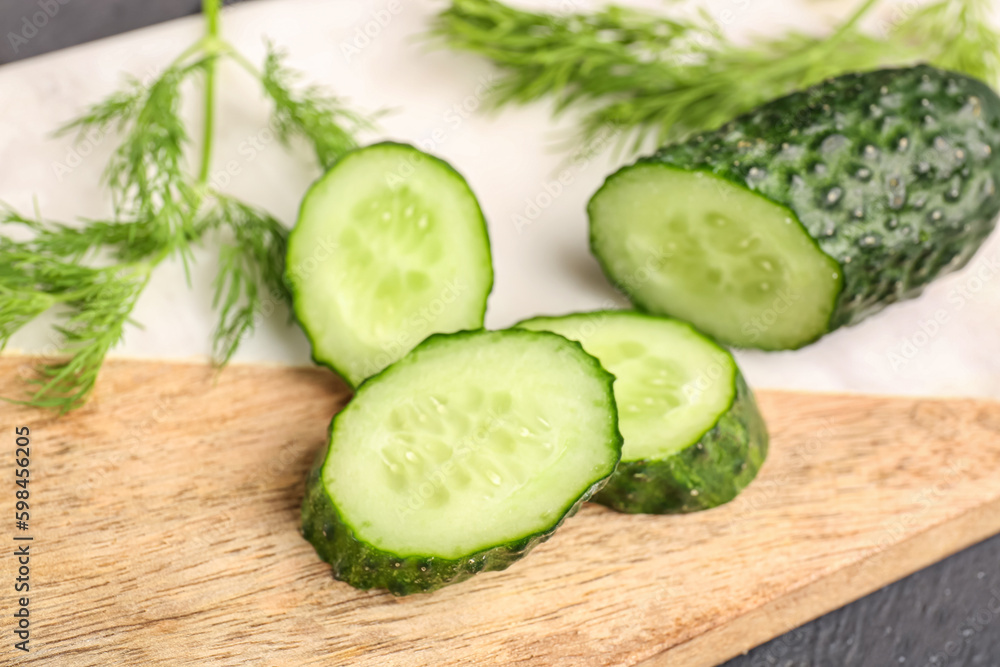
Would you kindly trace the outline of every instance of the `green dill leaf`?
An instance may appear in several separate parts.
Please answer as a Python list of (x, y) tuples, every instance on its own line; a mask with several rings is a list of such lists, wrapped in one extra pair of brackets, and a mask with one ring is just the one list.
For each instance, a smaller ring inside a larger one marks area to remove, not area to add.
[(186, 259), (185, 249), (193, 235), (192, 226), (200, 201), (194, 179), (185, 172), (184, 153), (190, 139), (179, 109), (181, 84), (191, 74), (203, 70), (211, 58), (204, 57), (186, 66), (171, 66), (147, 86), (133, 78), (126, 81), (126, 89), (89, 108), (82, 116), (62, 127), (61, 132), (76, 131), (78, 140), (91, 130), (101, 133), (116, 132), (122, 135), (121, 142), (114, 152), (104, 172), (104, 181), (112, 193), (118, 218), (145, 227), (140, 233), (146, 238), (151, 253), (165, 247), (181, 252)]
[(151, 266), (139, 266), (121, 270), (117, 268), (97, 270), (83, 287), (79, 289), (72, 299), (65, 302), (69, 309), (68, 313), (63, 315), (64, 323), (56, 328), (64, 340), (61, 352), (67, 358), (41, 365), (38, 370), (40, 377), (28, 381), (36, 387), (31, 396), (32, 405), (53, 408), (63, 414), (82, 405), (93, 390), (100, 369), (109, 350), (120, 341), (131, 312), (150, 276)]
[(919, 47), (923, 50), (925, 60), (941, 68), (961, 72), (980, 79), (994, 86), (1000, 81), (1000, 33), (992, 27), (990, 16), (991, 4), (983, 0), (952, 0), (924, 5), (905, 21), (883, 27), (890, 34), (895, 33), (895, 40)]
[(4, 313), (0, 321), (0, 352), (5, 348), (13, 334), (29, 322), (49, 309), (54, 302), (46, 294), (37, 292), (31, 289), (19, 289), (13, 285), (0, 282), (0, 312)]
[(138, 78), (127, 76), (122, 90), (115, 92), (100, 102), (90, 106), (78, 117), (56, 130), (55, 136), (75, 133), (78, 140), (82, 139), (91, 131), (96, 131), (102, 135), (110, 131), (122, 131), (126, 123), (133, 119), (146, 95), (146, 88)]
[(584, 139), (590, 141), (609, 130), (633, 137), (633, 151), (650, 137), (660, 144), (693, 132), (714, 128), (770, 99), (841, 74), (926, 61), (994, 82), (1000, 69), (1000, 39), (987, 20), (989, 0), (939, 0), (894, 23), (881, 26), (882, 36), (867, 34), (859, 26), (876, 1), (868, 0), (828, 38), (816, 37), (793, 31), (776, 37), (756, 37), (746, 46), (736, 45), (721, 35), (716, 24), (704, 13), (694, 18), (672, 18), (644, 11), (612, 6), (592, 13), (549, 14), (516, 9), (496, 0), (454, 0), (436, 19), (430, 34), (441, 44), (487, 57), (505, 72), (495, 89), (494, 104), (526, 103), (551, 95), (558, 111), (582, 105)]
[(294, 136), (301, 136), (310, 143), (321, 166), (328, 169), (347, 152), (357, 147), (355, 136), (359, 131), (372, 129), (371, 121), (346, 107), (343, 101), (326, 93), (318, 87), (311, 86), (295, 90), (299, 75), (284, 65), (284, 53), (269, 45), (261, 77), (263, 88), (274, 104), (273, 123), (280, 138), (286, 143)]
[(213, 357), (218, 365), (223, 366), (230, 360), (243, 338), (254, 330), (260, 319), (271, 315), (278, 303), (290, 303), (290, 295), (283, 278), (288, 233), (281, 223), (265, 212), (229, 197), (216, 194), (216, 206), (207, 214), (208, 225), (231, 235), (233, 242), (221, 244), (219, 256), (219, 270), (214, 285), (213, 307), (220, 308), (219, 322), (213, 335)]
[(135, 262), (164, 250), (156, 238), (148, 234), (148, 227), (133, 222), (94, 220), (82, 220), (77, 226), (59, 222), (31, 219), (9, 208), (0, 212), (0, 225), (16, 225), (32, 231), (35, 235), (27, 245), (39, 254), (80, 262), (109, 255), (118, 262)]

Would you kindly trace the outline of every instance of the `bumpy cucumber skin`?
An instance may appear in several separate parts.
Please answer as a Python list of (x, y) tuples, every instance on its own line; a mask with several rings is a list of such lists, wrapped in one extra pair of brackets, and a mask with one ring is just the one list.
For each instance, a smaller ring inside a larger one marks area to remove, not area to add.
[[(621, 460), (616, 471), (605, 485), (591, 500), (624, 513), (668, 514), (687, 513), (710, 509), (733, 500), (756, 476), (767, 457), (769, 442), (768, 430), (753, 395), (730, 353), (688, 322), (633, 311), (607, 310), (566, 315), (562, 318), (572, 318), (578, 315), (634, 318), (656, 320), (666, 319), (685, 325), (692, 334), (704, 340), (704, 344), (728, 355), (733, 362), (735, 391), (728, 407), (705, 433), (681, 451), (663, 459)], [(530, 318), (514, 325), (520, 327), (540, 318)]]
[(360, 589), (382, 588), (397, 596), (431, 592), (445, 586), (461, 582), (480, 572), (504, 570), (523, 557), (536, 546), (545, 541), (603, 485), (607, 477), (596, 483), (580, 496), (559, 521), (549, 529), (457, 559), (422, 556), (398, 556), (378, 549), (356, 537), (350, 526), (345, 523), (324, 489), (320, 479), (322, 465), (318, 463), (310, 474), (302, 514), (302, 534), (313, 545), (320, 558), (330, 564), (334, 578)]
[[(454, 175), (465, 188), (476, 203), (479, 213), (477, 224), (481, 226), (486, 256), (492, 258), (491, 245), (486, 220), (478, 200), (464, 176), (449, 163), (406, 143), (388, 141), (384, 141), (355, 149), (347, 153), (310, 186), (300, 204), (297, 220), (301, 219), (307, 200), (312, 192), (331, 171), (344, 164), (351, 156), (368, 149), (385, 146), (398, 146), (418, 152), (429, 159), (443, 166)], [(291, 315), (310, 343), (310, 357), (315, 364), (327, 368), (335, 373), (350, 387), (356, 390), (362, 383), (353, 383), (346, 372), (337, 366), (335, 361), (317, 354), (316, 342), (300, 316), (300, 309), (305, 308), (304, 301), (293, 276), (286, 272), (284, 281), (292, 298)], [(489, 277), (483, 296), (481, 311), (478, 318), (478, 323), (480, 327), (484, 324), (488, 298), (492, 291), (495, 279), (492, 262), (488, 265)], [(290, 232), (286, 248), (290, 248), (298, 226), (297, 223)]]
[[(711, 173), (790, 209), (821, 250), (841, 265), (842, 286), (826, 329), (804, 345), (841, 326), (855, 324), (895, 302), (918, 296), (929, 282), (965, 265), (994, 227), (1000, 207), (1000, 99), (985, 83), (965, 76), (923, 65), (842, 76), (768, 103), (718, 129), (663, 148), (637, 162)], [(610, 277), (592, 232), (591, 248)], [(641, 308), (648, 308), (624, 285), (618, 285)], [(604, 187), (614, 182), (614, 173)]]
[[(612, 415), (608, 436), (609, 446), (617, 450), (619, 457), (603, 477), (596, 480), (575, 499), (558, 520), (546, 529), (455, 559), (417, 555), (400, 556), (380, 549), (357, 537), (355, 531), (343, 518), (327, 492), (322, 480), (322, 471), (326, 461), (339, 413), (333, 419), (328, 430), (328, 443), (314, 464), (308, 477), (301, 515), (301, 533), (313, 546), (320, 558), (331, 565), (334, 578), (360, 589), (382, 588), (397, 596), (431, 592), (445, 586), (461, 582), (480, 572), (504, 570), (523, 557), (534, 547), (550, 538), (566, 519), (576, 514), (580, 507), (605, 485), (620, 461), (623, 440), (619, 429), (613, 391), (614, 377), (576, 341), (567, 341), (585, 356), (595, 376), (604, 383)], [(450, 334), (433, 334), (417, 346), (414, 351), (454, 337), (475, 335), (480, 331), (463, 331)], [(358, 392), (392, 372), (394, 364), (361, 383)], [(517, 334), (557, 336), (551, 333), (516, 330)]]
[(732, 404), (711, 429), (695, 443), (665, 459), (621, 461), (616, 472), (592, 500), (620, 512), (654, 514), (675, 514), (696, 512), (713, 508), (733, 500), (756, 476), (767, 456), (769, 441), (767, 429), (752, 393), (737, 368), (735, 372), (736, 391)]

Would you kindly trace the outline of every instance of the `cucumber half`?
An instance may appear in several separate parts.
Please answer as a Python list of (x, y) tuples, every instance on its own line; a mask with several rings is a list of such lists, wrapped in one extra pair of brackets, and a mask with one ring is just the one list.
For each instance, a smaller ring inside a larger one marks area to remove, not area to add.
[(855, 324), (895, 302), (917, 296), (933, 279), (963, 267), (993, 230), (1000, 208), (1000, 98), (985, 83), (962, 75), (925, 66), (844, 75), (768, 103), (715, 130), (667, 146), (612, 175), (590, 201), (591, 246), (607, 274), (642, 310), (684, 318), (725, 344), (766, 349), (793, 349), (807, 344), (838, 327)]
[(624, 443), (621, 463), (605, 487), (593, 499), (623, 513), (680, 513), (709, 509), (734, 499), (754, 478), (766, 458), (769, 434), (752, 396), (731, 354), (684, 322), (630, 311), (604, 311), (555, 317), (538, 317), (517, 324), (520, 328), (551, 331), (578, 341), (616, 377), (614, 389)]
[(335, 577), (359, 588), (385, 588), (397, 595), (428, 591), (465, 579), (480, 571), (505, 569), (546, 538), (607, 480), (619, 461), (622, 449), (610, 374), (578, 344), (551, 333), (513, 330), (497, 332), (483, 331), (433, 335), (398, 362), (361, 385), (352, 401), (332, 420), (328, 450), (310, 475), (302, 513), (303, 534), (331, 566)]
[(310, 341), (314, 360), (335, 370), (353, 387), (400, 358), (431, 333), (481, 328), (493, 277), (487, 229), (479, 204), (464, 178), (446, 163), (407, 145), (385, 142), (350, 152), (314, 184), (304, 199), (297, 223), (289, 238), (286, 273), (291, 288), (295, 315)]

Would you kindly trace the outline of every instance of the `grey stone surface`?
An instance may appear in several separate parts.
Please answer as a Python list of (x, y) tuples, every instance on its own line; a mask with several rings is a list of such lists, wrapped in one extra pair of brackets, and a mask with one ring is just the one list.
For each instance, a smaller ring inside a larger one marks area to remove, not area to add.
[(202, 0), (0, 0), (0, 64), (6, 63), (127, 31), (197, 12)]
[(878, 591), (726, 663), (726, 667), (1000, 667), (1000, 536), (997, 536)]
[[(726, 663), (724, 667), (994, 667), (1000, 667), (1000, 535), (825, 616)], [(200, 8), (200, 0), (0, 0), (0, 64), (5, 63), (194, 13)]]

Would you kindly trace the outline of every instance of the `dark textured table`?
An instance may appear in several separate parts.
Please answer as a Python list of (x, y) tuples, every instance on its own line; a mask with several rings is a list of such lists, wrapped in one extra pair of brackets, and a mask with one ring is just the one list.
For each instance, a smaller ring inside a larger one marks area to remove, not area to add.
[[(1000, 535), (756, 648), (726, 663), (724, 667), (893, 667), (1000, 667)], [(201, 0), (0, 0), (0, 63), (5, 63), (197, 12)]]

